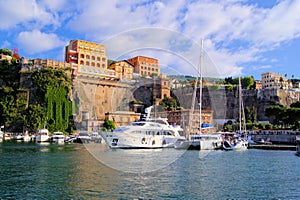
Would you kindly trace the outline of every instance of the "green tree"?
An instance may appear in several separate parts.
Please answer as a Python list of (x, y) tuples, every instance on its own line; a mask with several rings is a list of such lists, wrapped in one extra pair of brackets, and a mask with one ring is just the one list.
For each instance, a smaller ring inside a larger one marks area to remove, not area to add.
[(298, 101), (293, 103), (289, 106), (292, 108), (300, 108), (300, 101)]
[(12, 51), (8, 50), (10, 49), (5, 48), (4, 49), (0, 49), (0, 54), (12, 56), (13, 55)]
[(247, 77), (243, 77), (241, 80), (242, 88), (245, 89), (255, 89), (255, 84), (254, 77), (252, 76), (245, 76)]
[(163, 99), (160, 103), (161, 107), (162, 105), (164, 109), (168, 111), (175, 110), (179, 107), (178, 106), (176, 99), (172, 97), (167, 97)]
[(114, 122), (110, 120), (105, 120), (103, 126), (103, 130), (114, 130), (116, 127)]

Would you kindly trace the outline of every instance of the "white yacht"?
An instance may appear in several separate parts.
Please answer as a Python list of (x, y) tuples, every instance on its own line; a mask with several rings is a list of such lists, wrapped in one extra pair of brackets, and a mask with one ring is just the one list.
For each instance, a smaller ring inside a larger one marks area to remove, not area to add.
[(58, 131), (56, 133), (55, 131), (51, 137), (51, 142), (53, 142), (59, 144), (63, 144), (65, 141), (65, 136), (62, 132)]
[(49, 142), (50, 140), (49, 131), (46, 129), (41, 129), (38, 131), (38, 135), (36, 137), (36, 142)]
[(222, 145), (222, 137), (218, 134), (198, 134), (194, 135), (190, 135), (189, 145), (188, 149), (207, 150), (212, 150), (221, 149)]
[(121, 126), (117, 128), (112, 132), (99, 132), (107, 144), (112, 148), (173, 148), (177, 140), (185, 140), (185, 138), (179, 134), (179, 131), (182, 130), (179, 126), (174, 127), (174, 126), (169, 125), (166, 118), (162, 118), (150, 119), (149, 118), (145, 121), (133, 122), (127, 126)]

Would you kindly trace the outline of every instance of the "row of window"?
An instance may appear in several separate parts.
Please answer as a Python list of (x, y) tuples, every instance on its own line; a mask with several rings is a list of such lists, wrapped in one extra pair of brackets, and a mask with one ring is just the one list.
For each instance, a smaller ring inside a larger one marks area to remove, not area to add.
[(92, 74), (105, 74), (114, 76), (115, 75), (114, 71), (110, 71), (112, 70), (106, 72), (106, 71), (102, 69), (102, 70), (92, 68), (88, 68), (82, 67), (79, 69), (79, 72), (91, 73)]
[(91, 55), (80, 54), (80, 58), (83, 59), (85, 59), (90, 60), (88, 59), (94, 60), (101, 61), (105, 62), (106, 60), (105, 56), (104, 58), (103, 56), (101, 60), (101, 57), (97, 56), (99, 57), (93, 56), (95, 55), (89, 56)]
[[(98, 67), (102, 66), (101, 65), (100, 63), (91, 62), (91, 64), (89, 61), (83, 62), (85, 61), (80, 61), (80, 65), (82, 66), (86, 65), (87, 66)], [(106, 64), (104, 63), (102, 63), (102, 65), (103, 68), (106, 68)]]
[(156, 69), (148, 67), (149, 68), (141, 66), (141, 69), (144, 70), (154, 71), (158, 72), (158, 69)]
[(92, 50), (93, 51), (98, 51), (102, 52), (106, 51), (102, 48), (101, 49), (97, 47), (96, 48), (92, 46), (90, 48), (87, 44), (85, 47), (82, 45), (80, 45), (79, 48), (83, 49), (83, 48)]

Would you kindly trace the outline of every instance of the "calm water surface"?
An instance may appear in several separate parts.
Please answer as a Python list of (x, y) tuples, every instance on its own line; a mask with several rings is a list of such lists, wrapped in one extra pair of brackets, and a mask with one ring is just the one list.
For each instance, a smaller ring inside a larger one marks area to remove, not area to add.
[(295, 151), (268, 151), (251, 149), (246, 151), (217, 151), (202, 153), (198, 151), (184, 151), (172, 149), (155, 150), (111, 150), (100, 144), (94, 145), (90, 148), (81, 144), (73, 144), (57, 145), (51, 144), (47, 145), (6, 142), (0, 144), (0, 199), (300, 199), (300, 157), (295, 156)]

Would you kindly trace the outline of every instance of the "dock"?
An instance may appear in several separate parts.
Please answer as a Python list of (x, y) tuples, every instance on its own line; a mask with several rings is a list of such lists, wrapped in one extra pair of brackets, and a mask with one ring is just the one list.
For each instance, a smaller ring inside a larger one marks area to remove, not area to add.
[(274, 150), (287, 150), (296, 151), (296, 145), (292, 145), (276, 144), (251, 144), (247, 147), (250, 149), (257, 149)]

